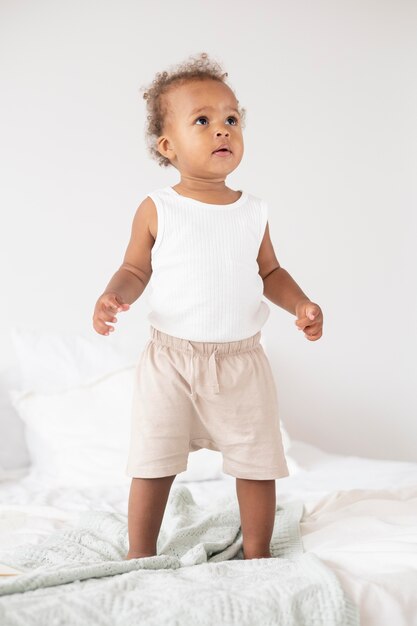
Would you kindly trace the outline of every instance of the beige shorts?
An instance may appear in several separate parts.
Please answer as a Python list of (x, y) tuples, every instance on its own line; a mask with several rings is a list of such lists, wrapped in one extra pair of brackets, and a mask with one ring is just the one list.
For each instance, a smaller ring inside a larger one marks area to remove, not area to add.
[(283, 448), (279, 420), (276, 387), (269, 361), (260, 342), (261, 330), (251, 337), (236, 341), (215, 343), (190, 341), (167, 334), (150, 326), (151, 337), (145, 346), (136, 365), (132, 406), (130, 446), (126, 474), (131, 477), (154, 478), (177, 474), (187, 470), (188, 453), (203, 448), (220, 451), (223, 457), (223, 472), (238, 478), (265, 480), (284, 477), (289, 475)]

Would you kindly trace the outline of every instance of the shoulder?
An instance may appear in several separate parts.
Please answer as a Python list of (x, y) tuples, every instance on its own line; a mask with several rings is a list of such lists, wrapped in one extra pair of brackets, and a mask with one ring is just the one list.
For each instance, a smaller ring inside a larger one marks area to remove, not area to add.
[(267, 206), (267, 201), (262, 197), (258, 195), (245, 190), (244, 193), (245, 193), (247, 198), (253, 203), (255, 203), (259, 205), (260, 206)]
[(157, 211), (157, 206), (159, 209), (160, 203), (164, 201), (170, 196), (167, 192), (167, 188), (166, 187), (160, 188), (149, 192), (147, 196), (143, 200), (139, 206), (138, 210), (140, 210), (145, 213), (151, 216), (156, 215)]
[(157, 229), (157, 211), (155, 201), (155, 192), (151, 192), (149, 196), (148, 194), (140, 203), (136, 210), (134, 218), (134, 224), (138, 225), (141, 229), (149, 232), (153, 239), (156, 239)]
[(169, 189), (166, 187), (162, 187), (149, 192), (147, 196), (143, 199), (138, 208), (136, 214), (144, 226), (145, 224), (150, 234), (153, 238), (155, 240), (157, 236), (158, 226), (158, 220), (163, 221), (163, 213), (161, 213), (161, 209), (169, 198)]
[(249, 192), (245, 192), (250, 205), (254, 208), (256, 213), (261, 221), (262, 230), (264, 229), (268, 219), (269, 215), (269, 205), (266, 199), (255, 194)]
[(250, 199), (252, 203), (256, 205), (259, 209), (263, 217), (267, 216), (268, 212), (268, 203), (266, 199), (253, 193), (248, 193), (247, 191), (247, 195)]
[(144, 215), (146, 216), (147, 226), (149, 232), (154, 240), (155, 241), (157, 236), (158, 226), (158, 216), (156, 206), (154, 201), (149, 195), (142, 201)]

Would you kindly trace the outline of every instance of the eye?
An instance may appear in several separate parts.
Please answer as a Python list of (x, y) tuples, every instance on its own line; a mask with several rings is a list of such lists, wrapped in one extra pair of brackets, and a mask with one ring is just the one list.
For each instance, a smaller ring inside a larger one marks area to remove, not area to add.
[[(229, 117), (225, 119), (230, 120), (234, 120), (234, 124), (231, 125), (236, 125), (238, 124), (238, 120), (237, 117), (233, 116), (229, 116)], [(207, 117), (205, 116), (199, 116), (195, 121), (195, 122), (199, 122), (199, 120), (204, 120), (208, 121)], [(204, 123), (203, 125), (205, 125)]]

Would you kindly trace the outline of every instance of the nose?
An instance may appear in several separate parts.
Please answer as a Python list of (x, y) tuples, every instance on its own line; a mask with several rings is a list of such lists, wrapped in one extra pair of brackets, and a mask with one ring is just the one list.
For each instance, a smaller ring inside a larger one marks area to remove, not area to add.
[[(217, 136), (222, 134), (222, 131), (218, 130), (216, 133)], [(229, 136), (229, 131), (225, 131), (224, 134), (225, 136)]]

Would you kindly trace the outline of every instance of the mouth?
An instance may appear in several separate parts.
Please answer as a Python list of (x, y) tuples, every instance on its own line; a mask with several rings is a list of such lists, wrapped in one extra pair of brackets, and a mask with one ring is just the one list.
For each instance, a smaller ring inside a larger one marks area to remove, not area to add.
[(222, 157), (230, 155), (233, 153), (227, 148), (220, 148), (212, 152), (213, 155), (224, 156)]

